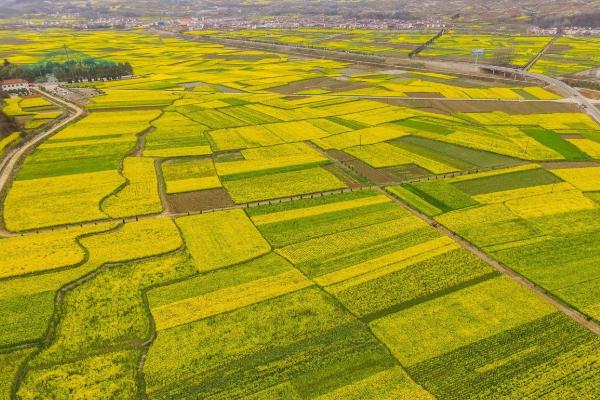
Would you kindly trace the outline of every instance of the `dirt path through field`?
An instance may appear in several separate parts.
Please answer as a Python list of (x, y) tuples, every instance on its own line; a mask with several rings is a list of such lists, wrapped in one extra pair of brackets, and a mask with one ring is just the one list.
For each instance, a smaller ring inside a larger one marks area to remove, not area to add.
[(76, 105), (63, 100), (55, 96), (42, 91), (38, 89), (32, 89), (36, 92), (50, 101), (56, 104), (61, 108), (69, 110), (70, 114), (44, 132), (32, 137), (25, 141), (22, 145), (11, 150), (5, 156), (0, 162), (0, 200), (3, 202), (7, 191), (21, 159), (39, 144), (84, 114), (84, 110)]
[(507, 276), (524, 287), (530, 290), (550, 303), (560, 311), (582, 326), (594, 333), (600, 336), (600, 325), (584, 314), (574, 309), (544, 289), (517, 272), (511, 269), (490, 256), (482, 250), (453, 231), (405, 203), (390, 193), (382, 189), (378, 189), (384, 194), (401, 206), (433, 227), (446, 236), (452, 239), (459, 245), (488, 264), (503, 275)]
[(559, 33), (554, 36), (539, 52), (524, 68), (525, 71), (529, 71), (536, 63), (553, 45), (559, 38), (562, 35)]

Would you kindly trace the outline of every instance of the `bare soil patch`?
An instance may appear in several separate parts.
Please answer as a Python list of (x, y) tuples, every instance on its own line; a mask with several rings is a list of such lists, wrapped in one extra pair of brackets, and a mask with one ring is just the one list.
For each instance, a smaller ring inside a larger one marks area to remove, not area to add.
[(415, 165), (404, 165), (395, 167), (383, 168), (375, 168), (352, 156), (340, 150), (330, 150), (326, 153), (331, 159), (336, 160), (343, 164), (356, 174), (363, 177), (369, 182), (378, 185), (384, 185), (397, 183), (419, 177), (430, 175), (429, 172)]
[(4, 38), (0, 39), (0, 44), (12, 45), (16, 45), (23, 44), (31, 43), (31, 41), (26, 39), (16, 38)]
[(580, 134), (563, 134), (562, 133), (561, 138), (566, 139), (582, 139), (586, 138), (582, 135)]
[(221, 188), (214, 189), (167, 195), (167, 203), (169, 211), (175, 213), (182, 213), (203, 211), (205, 210), (233, 206), (234, 204), (226, 190)]
[(323, 166), (323, 168), (330, 172), (343, 182), (350, 188), (356, 188), (361, 186), (365, 184), (373, 183), (362, 176), (358, 174), (351, 171), (346, 170), (337, 164), (332, 163)]
[(213, 158), (215, 162), (221, 162), (240, 161), (245, 159), (241, 151), (237, 150), (232, 150), (234, 151), (226, 151), (219, 153), (213, 154)]
[(589, 89), (585, 88), (578, 88), (578, 91), (582, 94), (589, 99), (598, 100), (600, 100), (600, 91), (596, 90)]
[(301, 91), (313, 89), (322, 89), (334, 92), (346, 91), (360, 89), (369, 87), (368, 85), (358, 82), (346, 80), (341, 80), (328, 77), (319, 77), (321, 78), (316, 78), (293, 82), (286, 85), (270, 89), (275, 92), (282, 94), (293, 94)]
[(554, 162), (546, 162), (541, 165), (546, 169), (550, 170), (554, 169), (577, 168), (593, 167), (600, 166), (600, 162), (590, 161), (558, 161)]

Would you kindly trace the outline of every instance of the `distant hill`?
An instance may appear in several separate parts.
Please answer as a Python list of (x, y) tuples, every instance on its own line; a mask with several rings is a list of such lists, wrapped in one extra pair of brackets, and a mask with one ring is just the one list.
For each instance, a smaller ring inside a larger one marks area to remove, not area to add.
[(42, 15), (58, 11), (78, 13), (83, 16), (91, 17), (101, 15), (144, 16), (189, 16), (212, 15), (228, 16), (235, 15), (279, 15), (288, 14), (311, 15), (339, 15), (351, 17), (421, 19), (428, 17), (472, 21), (503, 22), (518, 20), (526, 23), (567, 25), (572, 24), (581, 24), (585, 26), (600, 25), (599, 11), (600, 0), (407, 0), (217, 0), (0, 0), (0, 6), (5, 16)]

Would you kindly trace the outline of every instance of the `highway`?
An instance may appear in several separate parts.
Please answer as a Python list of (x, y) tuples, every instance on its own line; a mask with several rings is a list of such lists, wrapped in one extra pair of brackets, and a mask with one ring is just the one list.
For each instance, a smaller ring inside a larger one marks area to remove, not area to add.
[(581, 110), (587, 114), (600, 125), (600, 110), (597, 109), (592, 101), (588, 99), (577, 90), (569, 85), (558, 79), (543, 75), (534, 73), (520, 69), (496, 66), (485, 66), (484, 69), (486, 70), (520, 76), (539, 80), (548, 84), (556, 87), (563, 91), (567, 96), (580, 106)]

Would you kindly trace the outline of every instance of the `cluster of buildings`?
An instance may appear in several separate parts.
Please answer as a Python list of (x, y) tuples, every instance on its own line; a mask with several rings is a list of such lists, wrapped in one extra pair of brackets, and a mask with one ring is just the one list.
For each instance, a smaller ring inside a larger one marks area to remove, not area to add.
[(600, 36), (600, 28), (588, 27), (577, 27), (553, 28), (548, 28), (532, 27), (528, 29), (528, 33), (535, 35), (550, 36), (559, 33), (570, 36), (593, 36), (597, 37)]
[(438, 19), (416, 20), (364, 18), (359, 18), (335, 16), (274, 16), (261, 18), (227, 17), (204, 17), (180, 18), (164, 21), (157, 21), (150, 25), (166, 29), (211, 30), (258, 29), (264, 29), (324, 28), (366, 29), (379, 30), (407, 30), (440, 29), (448, 26), (447, 22)]
[[(56, 27), (78, 29), (110, 29), (157, 28), (164, 31), (181, 32), (189, 30), (222, 30), (267, 29), (327, 28), (410, 31), (438, 30), (451, 27), (453, 22), (432, 16), (422, 19), (356, 17), (336, 15), (284, 15), (264, 17), (227, 13), (207, 9), (205, 16), (189, 17), (155, 17), (151, 20), (127, 16), (111, 15), (92, 18), (86, 18), (78, 13), (64, 14), (54, 14), (42, 19), (11, 19), (10, 24), (4, 27), (11, 28), (18, 26), (43, 28)], [(581, 36), (600, 36), (600, 28), (588, 27), (544, 28), (536, 26), (528, 27), (527, 33), (533, 35), (554, 35), (559, 32), (566, 35)], [(0, 30), (3, 26), (3, 22), (0, 16)]]
[[(104, 28), (127, 29), (145, 26), (137, 18), (129, 17), (104, 17), (85, 19), (71, 15), (68, 17), (64, 16), (59, 18), (47, 18), (42, 20), (38, 19), (24, 19), (10, 22), (14, 25), (32, 28), (58, 28), (81, 29), (100, 29)], [(3, 24), (0, 19), (0, 26)]]
[(135, 17), (115, 16), (109, 16), (93, 18), (83, 18), (75, 14), (59, 16), (52, 16), (42, 20), (38, 19), (30, 19), (12, 20), (11, 25), (42, 28), (53, 27), (80, 29), (100, 29), (104, 28), (121, 29), (128, 29), (144, 27), (157, 28), (174, 31), (191, 30), (223, 30), (246, 29), (275, 28), (285, 29), (304, 28), (337, 28), (383, 30), (408, 30), (441, 29), (449, 26), (448, 22), (434, 18), (419, 20), (363, 18), (336, 16), (304, 15), (287, 15), (267, 17), (229, 16), (214, 16), (171, 18), (156, 19), (152, 22), (142, 21)]

